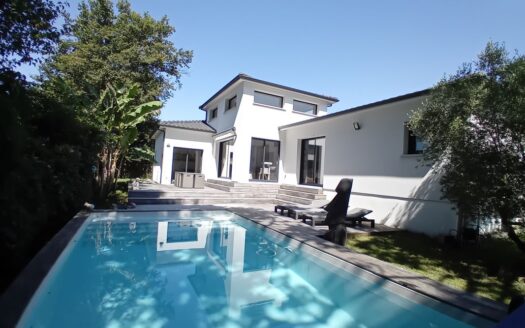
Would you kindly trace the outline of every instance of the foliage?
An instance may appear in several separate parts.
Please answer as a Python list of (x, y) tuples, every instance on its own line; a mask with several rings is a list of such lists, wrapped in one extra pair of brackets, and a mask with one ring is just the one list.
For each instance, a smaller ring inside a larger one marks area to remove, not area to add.
[(410, 127), (429, 144), (424, 154), (425, 160), (431, 163), (440, 163), (436, 171), (442, 175), (441, 182), (444, 196), (455, 204), (461, 217), (484, 217), (498, 215), (509, 236), (521, 250), (525, 252), (525, 244), (516, 233), (511, 220), (525, 212), (525, 57), (518, 55), (510, 57), (501, 44), (489, 43), (476, 62), (464, 65), (455, 75), (443, 79), (433, 88), (430, 96), (423, 106), (411, 115)]
[(95, 117), (98, 121), (98, 126), (104, 131), (104, 141), (99, 156), (97, 176), (99, 200), (105, 199), (114, 186), (119, 176), (123, 162), (131, 144), (137, 139), (139, 133), (137, 126), (145, 121), (155, 113), (159, 111), (163, 104), (159, 101), (152, 101), (136, 105), (134, 102), (139, 95), (139, 86), (136, 84), (127, 89), (114, 90), (116, 89), (109, 83), (106, 89), (101, 95), (100, 99), (93, 111)]
[(64, 11), (64, 4), (61, 2), (54, 2), (50, 0), (5, 0), (0, 2), (0, 71), (10, 70), (21, 64), (33, 64), (38, 62), (39, 56), (51, 53), (60, 36), (61, 30), (53, 25)]
[(142, 15), (131, 10), (128, 1), (118, 1), (116, 14), (111, 0), (90, 0), (80, 4), (78, 18), (68, 21), (72, 29), (61, 42), (55, 55), (50, 58), (43, 67), (41, 79), (51, 88), (56, 79), (63, 79), (71, 88), (75, 95), (89, 95), (94, 103), (97, 99), (99, 92), (105, 89), (108, 83), (116, 85), (131, 85), (136, 83), (140, 84), (140, 95), (136, 101), (141, 102), (156, 100), (163, 100), (171, 96), (175, 86), (179, 85), (182, 70), (187, 68), (192, 58), (192, 52), (176, 48), (169, 39), (176, 30), (169, 24), (167, 17), (157, 20), (147, 14)]
[(3, 264), (0, 288), (4, 286), (37, 250), (81, 207), (83, 202), (90, 199), (90, 194), (93, 181), (91, 166), (96, 160), (100, 138), (98, 130), (80, 121), (72, 110), (66, 106), (46, 97), (23, 82), (18, 74), (3, 72), (0, 77), (0, 103), (2, 103), (2, 120), (0, 120), (0, 144), (2, 144), (2, 160), (0, 166), (0, 260)]
[(525, 273), (525, 268), (521, 265), (525, 260), (525, 255), (521, 253), (512, 241), (499, 237), (482, 239), (479, 245), (468, 245), (459, 249), (450, 249), (441, 244), (437, 240), (422, 234), (401, 231), (387, 234), (367, 235), (352, 235), (347, 242), (348, 247), (381, 260), (396, 264), (446, 285), (498, 301), (508, 302), (513, 295), (525, 293), (525, 281), (522, 277)]
[[(69, 32), (61, 41), (57, 52), (43, 65), (39, 79), (46, 93), (64, 102), (72, 97), (85, 100), (79, 106), (78, 110), (81, 115), (96, 122), (104, 119), (105, 112), (92, 112), (93, 105), (99, 100), (99, 95), (106, 89), (107, 85), (123, 86), (140, 85), (135, 100), (135, 104), (168, 98), (179, 84), (181, 75), (191, 62), (193, 52), (177, 48), (170, 39), (176, 30), (169, 24), (167, 17), (156, 20), (148, 14), (140, 14), (132, 10), (128, 1), (117, 1), (115, 10), (111, 0), (89, 0), (79, 4), (79, 16), (75, 19), (68, 19), (68, 23), (71, 27)], [(138, 125), (138, 137), (132, 147), (142, 149), (150, 146), (149, 138), (158, 127), (158, 122), (152, 114), (149, 118)], [(147, 160), (123, 162), (123, 168), (129, 173), (138, 173), (142, 176), (151, 166)]]

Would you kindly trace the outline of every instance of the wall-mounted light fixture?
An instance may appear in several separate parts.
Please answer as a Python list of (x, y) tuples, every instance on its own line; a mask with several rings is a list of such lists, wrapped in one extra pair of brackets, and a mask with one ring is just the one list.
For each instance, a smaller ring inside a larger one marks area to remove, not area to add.
[(357, 122), (353, 122), (353, 125), (355, 131), (360, 130), (361, 126), (360, 126), (359, 122), (355, 121)]

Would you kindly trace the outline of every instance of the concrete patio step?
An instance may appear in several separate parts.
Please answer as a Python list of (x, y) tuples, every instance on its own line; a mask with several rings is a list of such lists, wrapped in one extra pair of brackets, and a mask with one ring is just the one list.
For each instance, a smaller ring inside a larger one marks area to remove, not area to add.
[(317, 194), (323, 194), (323, 189), (320, 187), (310, 186), (296, 185), (284, 184), (280, 184), (280, 189), (290, 190), (295, 191), (306, 193)]
[(315, 200), (322, 200), (326, 199), (326, 195), (322, 194), (312, 193), (308, 192), (298, 191), (290, 189), (282, 189), (282, 188), (278, 190), (278, 193), (283, 195), (287, 195), (304, 198)]
[(278, 194), (276, 197), (276, 199), (280, 201), (284, 201), (292, 203), (302, 204), (304, 205), (308, 205), (312, 204), (312, 199), (305, 198), (301, 197), (294, 196), (283, 194)]
[(206, 181), (205, 184), (205, 186), (211, 188), (224, 191), (227, 192), (229, 192), (232, 187), (233, 189), (233, 187), (221, 184), (213, 183), (215, 182)]
[(203, 205), (226, 204), (240, 203), (253, 204), (260, 204), (275, 203), (275, 198), (261, 198), (255, 197), (253, 198), (136, 198), (129, 200), (138, 205), (166, 205), (170, 204), (177, 205)]

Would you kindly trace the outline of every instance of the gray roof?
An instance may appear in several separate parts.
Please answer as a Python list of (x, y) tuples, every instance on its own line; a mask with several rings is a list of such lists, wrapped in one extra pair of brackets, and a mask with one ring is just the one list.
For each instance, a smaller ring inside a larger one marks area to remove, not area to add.
[(175, 121), (162, 121), (160, 122), (160, 126), (165, 126), (183, 129), (199, 131), (214, 133), (216, 132), (216, 130), (203, 121), (199, 120), (187, 120), (185, 121), (179, 120)]
[(323, 99), (332, 102), (336, 102), (340, 101), (337, 98), (329, 96), (319, 94), (294, 88), (274, 83), (254, 78), (244, 73), (240, 73), (218, 91), (199, 107), (201, 110), (214, 99), (232, 85), (238, 81), (242, 79), (243, 80), (250, 81), (270, 86), (287, 90), (294, 92), (300, 93), (314, 97)]

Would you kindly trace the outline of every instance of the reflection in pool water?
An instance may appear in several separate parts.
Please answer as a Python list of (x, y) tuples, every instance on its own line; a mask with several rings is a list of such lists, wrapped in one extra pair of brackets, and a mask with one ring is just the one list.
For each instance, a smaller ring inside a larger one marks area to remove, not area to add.
[[(286, 238), (278, 239), (260, 229), (254, 224), (228, 212), (195, 212), (147, 213), (122, 213), (110, 219), (96, 213), (86, 224), (34, 297), (21, 322), (21, 326), (48, 327), (279, 327), (294, 326), (367, 327), (378, 326), (401, 327), (409, 326), (452, 327), (467, 326), (464, 322), (424, 305), (399, 296), (385, 288), (382, 283), (374, 283), (331, 265), (325, 260), (311, 255), (295, 246)], [(456, 317), (481, 326), (492, 324), (466, 314), (457, 309), (452, 309)]]

